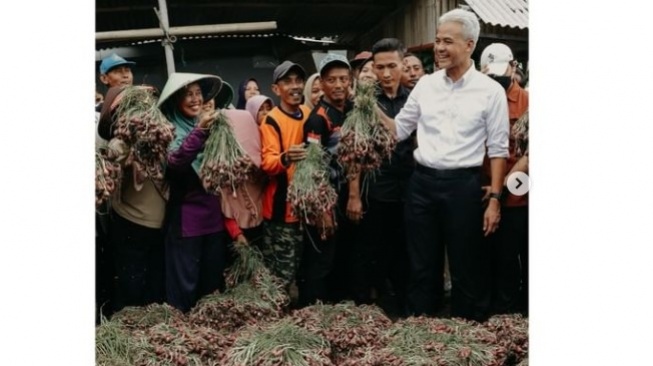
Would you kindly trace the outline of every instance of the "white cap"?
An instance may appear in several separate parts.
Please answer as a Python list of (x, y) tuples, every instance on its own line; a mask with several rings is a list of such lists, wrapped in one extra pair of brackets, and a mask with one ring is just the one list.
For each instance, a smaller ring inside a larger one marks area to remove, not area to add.
[(483, 50), (481, 57), (481, 69), (484, 69), (486, 65), (488, 68), (487, 74), (504, 75), (508, 68), (509, 63), (513, 60), (513, 55), (511, 49), (503, 43), (492, 43)]

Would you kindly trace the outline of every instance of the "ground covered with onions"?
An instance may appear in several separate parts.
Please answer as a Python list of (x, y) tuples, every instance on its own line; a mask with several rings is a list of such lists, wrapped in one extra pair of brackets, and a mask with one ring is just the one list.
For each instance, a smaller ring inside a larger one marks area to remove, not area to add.
[(215, 293), (202, 298), (189, 313), (183, 314), (166, 304), (153, 304), (146, 307), (128, 307), (101, 322), (96, 329), (96, 365), (116, 366), (129, 365), (219, 365), (234, 366), (257, 365), (352, 365), (392, 365), (475, 366), (528, 365), (528, 319), (518, 314), (495, 316), (482, 324), (461, 319), (414, 317), (392, 321), (378, 306), (358, 305), (349, 302), (331, 305), (319, 304), (296, 310), (289, 310), (289, 300), (280, 283), (264, 266), (259, 252), (250, 247), (236, 247), (240, 257), (227, 272), (227, 290), (223, 293)]

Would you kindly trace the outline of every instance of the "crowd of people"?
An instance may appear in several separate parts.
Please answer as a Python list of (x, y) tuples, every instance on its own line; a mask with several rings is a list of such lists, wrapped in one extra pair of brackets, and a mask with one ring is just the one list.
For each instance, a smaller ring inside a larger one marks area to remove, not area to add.
[[(523, 77), (508, 45), (496, 43), (484, 49), (478, 67), (472, 58), (481, 30), (475, 14), (458, 8), (440, 16), (434, 47), (436, 71), (427, 75), (419, 57), (407, 52), (400, 39), (384, 38), (351, 59), (329, 52), (318, 65), (316, 73), (308, 76), (303, 66), (286, 59), (274, 69), (270, 89), (252, 78), (243, 81), (236, 90), (215, 74), (172, 73), (158, 96), (157, 106), (175, 127), (175, 137), (168, 150), (164, 182), (148, 181), (137, 188), (128, 175), (123, 178), (121, 188), (96, 215), (96, 304), (105, 316), (123, 308), (164, 301), (186, 313), (204, 295), (224, 289), (224, 270), (232, 260), (232, 242), (258, 247), (271, 271), (282, 280), (296, 308), (316, 303), (352, 300), (359, 304), (377, 304), (393, 316), (438, 315), (450, 295), (450, 315), (482, 321), (494, 314), (528, 312), (528, 197), (511, 195), (506, 189), (507, 176), (514, 171), (528, 172), (528, 150), (512, 131), (518, 119), (528, 111), (528, 92), (518, 83)], [(340, 129), (353, 108), (357, 82), (376, 84), (377, 115), (398, 141), (391, 155), (383, 161), (377, 172), (349, 177), (337, 160)], [(215, 196), (204, 189), (199, 174), (205, 143), (219, 110), (225, 113), (237, 139), (259, 171), (243, 188), (247, 194)], [(308, 144), (319, 144), (330, 155), (329, 176), (338, 198), (334, 216), (327, 212), (319, 225), (308, 225), (295, 216), (286, 196), (298, 162), (305, 158)], [(113, 54), (100, 62), (100, 79), (108, 92), (96, 95), (97, 148), (115, 148), (112, 125), (122, 91), (133, 84), (132, 62)], [(249, 214), (252, 204), (258, 215)], [(275, 94), (278, 106), (269, 95)]]

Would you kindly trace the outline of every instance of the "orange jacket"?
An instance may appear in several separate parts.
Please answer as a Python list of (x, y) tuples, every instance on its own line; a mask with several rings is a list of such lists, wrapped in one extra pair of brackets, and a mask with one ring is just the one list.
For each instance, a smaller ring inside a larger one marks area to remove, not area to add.
[(261, 124), (259, 128), (261, 136), (261, 151), (262, 157), (261, 168), (271, 178), (265, 189), (263, 200), (263, 215), (265, 219), (283, 221), (287, 223), (298, 222), (297, 218), (292, 215), (290, 204), (286, 202), (288, 185), (292, 178), (295, 168), (295, 163), (287, 167), (281, 163), (281, 154), (288, 150), (291, 145), (301, 144), (303, 140), (303, 126), (310, 113), (310, 109), (301, 104), (301, 117), (297, 118), (281, 110), (279, 106), (272, 109)]

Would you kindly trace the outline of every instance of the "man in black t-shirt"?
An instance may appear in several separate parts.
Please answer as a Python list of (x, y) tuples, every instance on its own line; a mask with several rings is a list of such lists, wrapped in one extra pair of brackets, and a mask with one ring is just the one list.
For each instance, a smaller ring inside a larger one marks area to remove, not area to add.
[[(347, 207), (347, 216), (354, 221), (360, 220), (362, 234), (360, 246), (352, 263), (355, 300), (360, 303), (370, 302), (370, 288), (374, 287), (379, 291), (382, 298), (379, 304), (388, 312), (398, 315), (404, 315), (404, 300), (408, 269), (408, 260), (406, 251), (403, 209), (404, 193), (409, 178), (414, 168), (413, 151), (415, 147), (413, 139), (408, 139), (397, 144), (389, 159), (385, 159), (377, 172), (361, 179), (359, 199), (350, 200)], [(392, 38), (379, 40), (372, 48), (374, 70), (378, 80), (377, 102), (381, 110), (391, 118), (397, 115), (408, 99), (409, 91), (400, 85), (404, 66), (403, 62), (404, 48), (399, 40)], [(385, 286), (388, 279), (390, 286)], [(356, 191), (354, 186), (350, 191)]]

